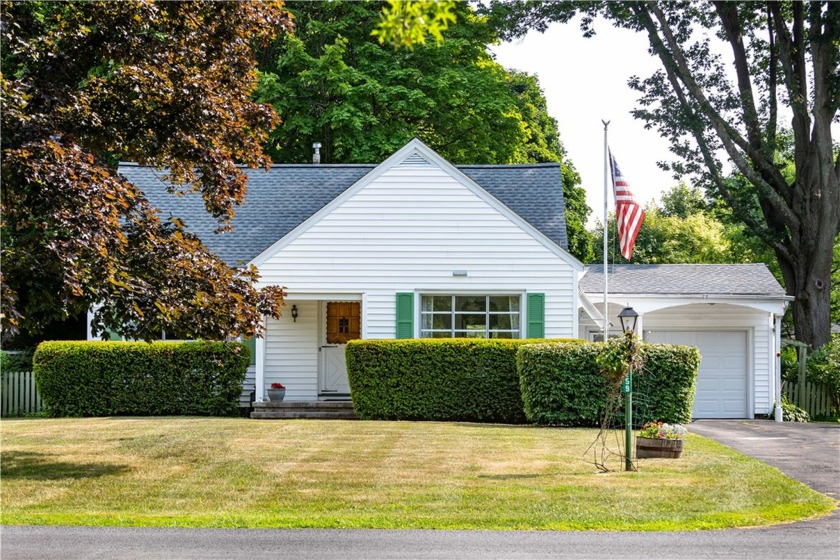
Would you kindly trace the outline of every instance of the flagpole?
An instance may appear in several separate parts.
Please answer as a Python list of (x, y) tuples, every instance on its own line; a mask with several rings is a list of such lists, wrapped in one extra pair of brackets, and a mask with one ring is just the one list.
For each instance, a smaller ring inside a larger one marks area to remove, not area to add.
[(603, 238), (603, 263), (604, 285), (603, 339), (605, 343), (608, 339), (608, 326), (609, 322), (608, 317), (608, 206), (609, 156), (608, 139), (607, 137), (609, 121), (602, 120), (604, 127), (604, 216), (603, 225), (604, 229)]

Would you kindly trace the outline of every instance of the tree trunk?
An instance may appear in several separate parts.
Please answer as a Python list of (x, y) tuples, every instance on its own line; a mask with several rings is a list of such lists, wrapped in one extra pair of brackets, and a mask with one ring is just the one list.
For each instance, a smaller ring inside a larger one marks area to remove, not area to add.
[(832, 252), (818, 251), (813, 254), (811, 259), (801, 258), (795, 267), (779, 258), (787, 292), (796, 298), (792, 304), (793, 320), (797, 340), (809, 343), (815, 349), (830, 340), (830, 275), (832, 260)]
[[(797, 339), (817, 348), (830, 340), (831, 331), (830, 300), (834, 242), (838, 226), (838, 194), (840, 187), (830, 165), (825, 169), (824, 159), (811, 156), (798, 167), (792, 207), (800, 219), (800, 226), (795, 230), (789, 230), (789, 236), (785, 243), (789, 251), (788, 257), (776, 252), (788, 294), (796, 298), (792, 305), (795, 334)], [(817, 142), (812, 142), (808, 147), (811, 154), (825, 149)], [(763, 208), (768, 223), (772, 223), (771, 214)]]

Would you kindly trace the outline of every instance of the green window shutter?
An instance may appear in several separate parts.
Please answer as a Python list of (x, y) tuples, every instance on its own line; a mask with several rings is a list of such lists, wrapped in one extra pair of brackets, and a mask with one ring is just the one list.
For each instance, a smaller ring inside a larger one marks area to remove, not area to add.
[(527, 338), (545, 338), (545, 294), (541, 293), (529, 293), (527, 296)]
[(410, 292), (396, 293), (396, 339), (410, 339), (414, 337), (414, 293)]
[(248, 347), (250, 354), (250, 361), (249, 366), (255, 366), (256, 362), (256, 337), (251, 337), (246, 339), (242, 342)]
[(110, 341), (122, 341), (125, 339), (120, 335), (115, 331), (110, 329), (106, 328), (105, 331), (107, 333), (109, 342)]

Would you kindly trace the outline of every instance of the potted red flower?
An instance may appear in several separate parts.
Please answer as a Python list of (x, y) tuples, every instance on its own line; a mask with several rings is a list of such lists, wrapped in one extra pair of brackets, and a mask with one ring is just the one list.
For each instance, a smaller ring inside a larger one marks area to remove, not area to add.
[(270, 387), (267, 392), (270, 402), (281, 402), (284, 400), (286, 389), (284, 385), (280, 383), (272, 383)]

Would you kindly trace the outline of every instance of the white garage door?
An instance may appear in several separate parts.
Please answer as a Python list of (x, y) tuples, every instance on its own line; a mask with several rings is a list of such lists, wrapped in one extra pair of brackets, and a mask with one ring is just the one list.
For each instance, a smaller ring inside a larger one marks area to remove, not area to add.
[(674, 332), (654, 331), (649, 333), (646, 341), (698, 347), (702, 358), (698, 376), (692, 417), (697, 418), (746, 418), (748, 413), (747, 335), (745, 331), (722, 332)]

